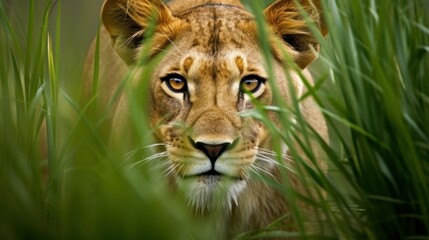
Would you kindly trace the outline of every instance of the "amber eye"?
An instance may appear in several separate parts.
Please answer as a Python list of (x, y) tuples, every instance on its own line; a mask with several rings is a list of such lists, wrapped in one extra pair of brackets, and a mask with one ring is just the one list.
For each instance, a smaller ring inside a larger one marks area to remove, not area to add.
[(187, 85), (186, 81), (184, 77), (178, 74), (172, 74), (171, 75), (167, 75), (167, 76), (162, 78), (162, 81), (164, 81), (169, 89), (174, 92), (179, 93), (181, 93), (187, 91)]
[(265, 81), (266, 80), (258, 76), (252, 75), (246, 77), (241, 80), (240, 87), (241, 91), (246, 92), (254, 93), (259, 90), (260, 87)]

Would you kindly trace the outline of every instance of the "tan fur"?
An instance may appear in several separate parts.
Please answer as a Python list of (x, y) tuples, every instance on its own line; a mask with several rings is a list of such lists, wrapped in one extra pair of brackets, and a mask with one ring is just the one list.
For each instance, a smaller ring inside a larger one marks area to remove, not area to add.
[[(129, 69), (139, 77), (143, 69), (136, 64), (145, 46), (139, 44), (152, 18), (157, 20), (151, 50), (151, 58), (160, 53), (165, 55), (150, 76), (150, 119), (158, 140), (165, 144), (170, 168), (169, 176), (179, 189), (185, 189), (192, 210), (207, 218), (216, 211), (221, 213), (216, 227), (227, 236), (236, 232), (265, 227), (274, 220), (288, 213), (288, 207), (282, 194), (256, 179), (250, 177), (251, 171), (261, 171), (278, 176), (277, 164), (261, 159), (264, 151), (271, 151), (269, 135), (263, 124), (254, 119), (241, 117), (239, 113), (253, 108), (251, 101), (239, 88), (241, 80), (248, 76), (268, 77), (258, 43), (257, 28), (252, 15), (246, 11), (238, 0), (173, 0), (167, 5), (155, 0), (106, 0), (102, 13), (104, 27), (101, 31), (100, 93), (104, 107)], [(278, 88), (286, 102), (290, 103), (288, 79), (284, 71), (285, 62), (282, 53), (287, 52), (308, 76), (305, 68), (315, 57), (313, 49), (318, 50), (317, 43), (292, 0), (280, 0), (268, 7), (264, 12), (269, 26), (271, 47), (274, 54), (273, 63)], [(213, 167), (205, 153), (197, 148), (198, 143), (214, 145), (228, 143), (234, 145), (219, 156), (214, 165), (221, 176), (195, 176)], [(127, 124), (128, 109), (127, 96), (123, 95), (113, 110), (113, 138), (125, 134), (124, 128)], [(309, 124), (326, 138), (326, 127), (322, 116), (310, 98), (302, 102), (302, 112)], [(170, 74), (180, 74), (187, 82), (187, 93), (174, 93), (163, 80)], [(266, 82), (253, 95), (265, 105), (273, 105), (273, 90)], [(319, 14), (320, 6), (307, 1), (302, 1), (304, 8), (324, 32)], [(306, 91), (297, 74), (290, 69), (294, 88), (300, 94)], [(91, 86), (92, 68), (86, 69), (87, 86)], [(290, 182), (299, 190), (301, 186), (292, 173)], [(93, 59), (95, 50), (91, 50), (88, 59)], [(138, 84), (140, 78), (135, 78), (132, 84)], [(282, 39), (293, 39), (289, 44)], [(273, 114), (272, 121), (277, 121)]]

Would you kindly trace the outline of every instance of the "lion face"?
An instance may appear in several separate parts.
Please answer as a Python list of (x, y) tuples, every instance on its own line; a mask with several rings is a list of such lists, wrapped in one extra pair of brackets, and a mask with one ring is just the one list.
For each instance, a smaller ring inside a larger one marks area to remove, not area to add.
[(184, 32), (178, 36), (154, 74), (152, 81), (152, 121), (153, 126), (159, 125), (158, 137), (165, 143), (170, 163), (170, 174), (175, 178), (177, 183), (186, 187), (188, 198), (192, 204), (198, 208), (206, 207), (208, 203), (220, 201), (212, 198), (225, 199), (224, 205), (236, 200), (239, 193), (245, 188), (251, 171), (269, 171), (273, 164), (257, 160), (259, 146), (266, 141), (266, 131), (261, 123), (252, 119), (240, 117), (240, 113), (253, 107), (251, 99), (249, 95), (267, 104), (271, 103), (272, 95), (267, 80), (268, 75), (263, 66), (264, 61), (258, 49), (255, 24), (248, 13), (238, 7), (209, 5), (195, 8), (180, 17), (187, 25)]
[[(145, 8), (157, 9), (158, 22), (153, 39), (154, 45), (151, 50), (152, 55), (163, 54), (164, 56), (151, 75), (150, 88), (150, 108), (151, 124), (156, 130), (156, 137), (165, 145), (165, 153), (168, 157), (165, 172), (179, 187), (184, 188), (190, 204), (197, 209), (203, 210), (218, 207), (231, 207), (252, 180), (252, 173), (270, 173), (277, 163), (267, 155), (269, 144), (268, 134), (262, 123), (254, 119), (243, 117), (242, 113), (253, 108), (254, 100), (266, 105), (272, 104), (273, 92), (267, 81), (268, 75), (258, 42), (257, 27), (252, 15), (239, 6), (216, 4), (209, 4), (197, 6), (173, 15), (165, 5), (142, 1), (129, 2), (125, 1), (106, 1), (104, 8), (103, 21), (112, 38), (118, 54), (133, 68), (140, 68), (134, 65), (136, 52), (142, 51), (139, 43), (133, 43), (130, 39), (138, 39), (139, 33), (131, 30), (147, 27), (142, 19), (143, 13), (152, 12)], [(308, 43), (296, 42), (309, 37), (302, 36), (298, 26), (293, 25), (288, 31), (274, 28), (271, 38), (273, 54), (278, 56), (278, 44), (283, 44), (282, 48), (294, 58), (299, 66), (306, 66), (312, 59), (309, 54), (309, 47), (302, 47)], [(284, 73), (285, 69), (280, 57), (273, 57), (276, 85), (287, 102), (290, 85)], [(275, 25), (278, 20), (271, 15), (280, 13), (291, 10), (278, 2), (267, 9), (265, 14), (273, 19), (271, 25)], [(126, 17), (123, 21), (131, 25), (127, 28), (116, 26), (121, 23), (116, 19), (121, 10)], [(294, 89), (299, 92), (302, 83), (292, 80)], [(284, 42), (286, 34), (293, 36), (291, 42)], [(124, 41), (130, 45), (124, 47)], [(284, 27), (285, 23), (277, 23)]]

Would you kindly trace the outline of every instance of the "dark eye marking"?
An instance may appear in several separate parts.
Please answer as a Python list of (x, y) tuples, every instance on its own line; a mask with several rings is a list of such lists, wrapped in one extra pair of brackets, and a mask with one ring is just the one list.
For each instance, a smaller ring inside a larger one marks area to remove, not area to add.
[(246, 92), (253, 93), (257, 92), (263, 83), (264, 84), (266, 81), (266, 79), (256, 75), (248, 75), (243, 78), (240, 83), (240, 89), (242, 92)]
[(169, 74), (166, 76), (161, 78), (161, 81), (165, 82), (165, 83), (169, 89), (173, 92), (178, 93), (183, 93), (187, 92), (188, 87), (187, 86), (187, 82), (185, 78), (179, 74), (173, 73), (174, 74)]

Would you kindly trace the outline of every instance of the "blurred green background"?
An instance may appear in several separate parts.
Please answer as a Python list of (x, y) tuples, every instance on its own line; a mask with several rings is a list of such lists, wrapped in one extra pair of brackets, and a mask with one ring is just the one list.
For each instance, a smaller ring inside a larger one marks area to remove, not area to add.
[[(100, 21), (100, 11), (104, 0), (64, 0), (56, 4), (56, 7), (51, 10), (49, 21), (49, 31), (52, 37), (56, 35), (56, 25), (58, 21), (57, 15), (58, 11), (57, 7), (61, 3), (60, 20), (61, 51), (60, 58), (56, 60), (60, 66), (62, 82), (61, 83), (66, 91), (74, 97), (78, 97), (80, 90), (80, 82), (75, 82), (81, 79), (84, 61), (91, 42), (94, 40)], [(6, 13), (19, 39), (26, 39), (28, 26), (29, 8), (30, 1), (26, 0), (4, 0)], [(36, 38), (42, 25), (43, 13), (47, 2), (42, 0), (37, 0), (35, 3), (35, 15), (33, 22), (36, 30), (34, 33)]]

